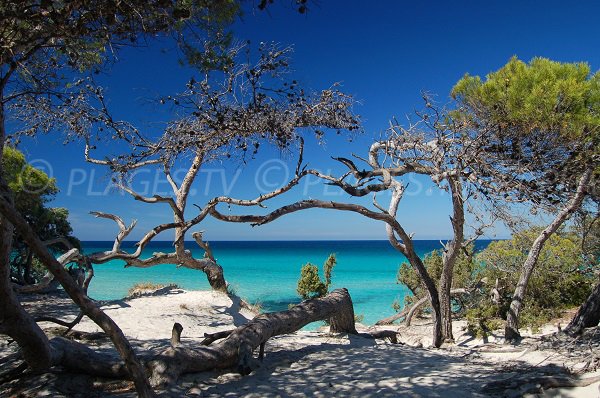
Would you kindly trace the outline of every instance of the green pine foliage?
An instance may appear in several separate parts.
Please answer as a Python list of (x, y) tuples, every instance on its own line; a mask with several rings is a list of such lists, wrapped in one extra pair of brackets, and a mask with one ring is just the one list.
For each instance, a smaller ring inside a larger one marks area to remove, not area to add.
[[(59, 237), (67, 238), (76, 247), (80, 247), (80, 242), (71, 235), (73, 231), (68, 219), (68, 210), (64, 208), (54, 208), (46, 206), (59, 191), (54, 178), (50, 178), (46, 173), (28, 164), (23, 153), (6, 145), (3, 149), (2, 164), (6, 179), (14, 199), (15, 206), (42, 240), (48, 240)], [(17, 280), (21, 279), (22, 269), (28, 264), (29, 274), (25, 276), (26, 282), (34, 283), (45, 273), (45, 269), (35, 257), (29, 258), (29, 248), (16, 233), (13, 239), (13, 248), (11, 258), (11, 271)], [(57, 244), (50, 247), (51, 250), (65, 250), (62, 246)]]
[(494, 154), (495, 163), (505, 159), (519, 160), (517, 167), (524, 173), (523, 167), (534, 173), (539, 172), (550, 180), (550, 187), (555, 186), (556, 173), (560, 172), (563, 176), (560, 182), (567, 185), (580, 170), (583, 164), (594, 164), (599, 174), (598, 157), (600, 153), (600, 72), (592, 73), (588, 63), (562, 63), (543, 58), (533, 58), (528, 64), (513, 56), (506, 65), (484, 77), (465, 75), (452, 89), (451, 95), (457, 102), (457, 109), (451, 113), (458, 128), (464, 128), (485, 133), (489, 144), (485, 151)]
[(324, 276), (324, 280), (320, 278), (318, 267), (311, 263), (307, 263), (301, 268), (300, 277), (297, 284), (297, 292), (302, 299), (306, 300), (306, 299), (322, 297), (326, 295), (331, 284), (331, 281), (333, 269), (337, 262), (335, 254), (330, 254), (323, 266)]
[(516, 127), (524, 134), (545, 131), (553, 131), (566, 138), (579, 139), (590, 129), (594, 130), (597, 137), (600, 121), (600, 73), (592, 74), (588, 63), (562, 63), (543, 58), (534, 58), (528, 64), (513, 56), (504, 67), (487, 75), (484, 81), (478, 76), (467, 75), (456, 84), (452, 91), (452, 96), (479, 114), (486, 114), (491, 124), (496, 124), (508, 129)]

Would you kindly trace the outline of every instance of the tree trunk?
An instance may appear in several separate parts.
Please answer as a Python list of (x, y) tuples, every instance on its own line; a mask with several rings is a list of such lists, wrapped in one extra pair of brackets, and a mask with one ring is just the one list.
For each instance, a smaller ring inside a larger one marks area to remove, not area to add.
[[(10, 221), (0, 212), (0, 333), (6, 334), (15, 340), (21, 349), (25, 361), (33, 370), (43, 370), (49, 368), (51, 364), (51, 350), (46, 336), (40, 328), (21, 306), (13, 290), (10, 275), (10, 258), (14, 228)], [(4, 173), (2, 164), (5, 134), (4, 103), (0, 100), (0, 200), (6, 203), (12, 207), (13, 199), (12, 194), (4, 178)]]
[(33, 276), (32, 278), (31, 272), (33, 257), (32, 253), (30, 249), (27, 249), (27, 257), (26, 262), (24, 268), (23, 277), (24, 281), (26, 284), (30, 284), (34, 283)]
[[(19, 293), (46, 293), (54, 291), (58, 288), (59, 283), (51, 272), (47, 272), (39, 283), (32, 285), (19, 286), (14, 289)], [(72, 249), (67, 252), (61, 255), (56, 261), (63, 266), (72, 261), (80, 255), (78, 249)]]
[(214, 261), (208, 258), (203, 258), (199, 260), (192, 257), (191, 254), (186, 253), (186, 255), (183, 264), (186, 268), (197, 269), (205, 273), (208, 281), (213, 290), (225, 292), (227, 291), (227, 285), (224, 276), (222, 267)]
[(519, 329), (519, 314), (522, 307), (528, 283), (537, 263), (537, 261), (545, 243), (550, 236), (557, 231), (560, 226), (569, 218), (571, 214), (579, 208), (585, 197), (587, 192), (587, 188), (591, 178), (593, 170), (589, 168), (583, 174), (578, 183), (576, 194), (559, 213), (556, 217), (540, 234), (535, 240), (522, 267), (520, 277), (514, 292), (508, 313), (505, 328), (505, 341), (512, 341), (520, 338)]
[(51, 351), (47, 337), (41, 329), (22, 307), (13, 290), (10, 275), (9, 257), (12, 245), (12, 227), (5, 218), (0, 218), (0, 299), (0, 333), (8, 335), (15, 340), (21, 349), (24, 359), (29, 367), (36, 371), (47, 370), (51, 365)]
[(600, 282), (599, 282), (583, 304), (581, 306), (571, 321), (565, 329), (565, 332), (571, 335), (578, 335), (582, 333), (584, 328), (598, 326), (600, 319)]
[(428, 298), (431, 305), (433, 322), (434, 322), (432, 343), (434, 347), (440, 347), (443, 342), (443, 338), (441, 326), (442, 322), (442, 318), (440, 302), (437, 288), (433, 280), (428, 274), (424, 265), (412, 248), (412, 241), (411, 244), (411, 250), (407, 252), (410, 264), (414, 267), (426, 288)]
[(445, 250), (443, 256), (443, 264), (439, 287), (441, 318), (442, 319), (441, 330), (442, 336), (445, 341), (453, 341), (451, 292), (454, 269), (457, 260), (464, 243), (464, 226), (465, 222), (464, 211), (464, 204), (462, 188), (462, 184), (459, 177), (450, 177), (448, 181), (452, 195), (453, 215), (450, 219), (453, 231), (453, 239), (446, 244)]
[[(428, 301), (428, 297), (423, 297), (413, 304), (413, 305), (406, 313), (406, 317), (405, 322), (406, 326), (410, 326), (413, 318), (419, 308), (423, 307)], [(463, 294), (468, 294), (467, 290), (463, 288), (456, 289), (451, 289), (450, 296), (462, 295)]]
[(406, 317), (409, 311), (409, 308), (404, 308), (403, 310), (389, 317), (379, 320), (374, 324), (380, 326), (385, 325), (392, 325), (395, 321), (400, 319)]
[(408, 312), (406, 316), (405, 322), (406, 326), (410, 326), (412, 321), (412, 319), (416, 313), (417, 310), (425, 305), (428, 301), (428, 297), (423, 297), (416, 302), (415, 302)]
[[(8, 192), (3, 189), (0, 196), (0, 214), (8, 220), (34, 253), (42, 262), (61, 284), (66, 292), (85, 314), (103, 329), (110, 338), (123, 359), (126, 367), (135, 384), (138, 394), (143, 397), (153, 397), (154, 395), (146, 377), (145, 372), (133, 350), (120, 329), (111, 318), (106, 315), (83, 291), (64, 268), (48, 251), (45, 245), (35, 234), (29, 225), (7, 200), (4, 193)], [(14, 295), (11, 288), (6, 291)], [(6, 289), (1, 289), (3, 295)], [(7, 268), (6, 264), (3, 268)]]
[(452, 305), (450, 293), (450, 289), (452, 284), (452, 279), (453, 267), (448, 266), (444, 266), (442, 270), (439, 293), (440, 299), (441, 323), (441, 331), (443, 340), (449, 342), (454, 341), (452, 327)]
[(198, 372), (219, 368), (228, 368), (237, 365), (241, 374), (248, 374), (256, 364), (252, 354), (255, 349), (268, 341), (272, 337), (284, 334), (293, 333), (309, 323), (321, 320), (329, 319), (333, 329), (337, 332), (356, 333), (352, 301), (346, 289), (338, 289), (324, 297), (305, 301), (286, 311), (263, 314), (256, 317), (245, 325), (239, 327), (229, 334), (227, 338), (211, 346), (195, 348), (187, 348), (180, 345), (169, 348), (148, 364), (151, 372), (151, 383), (156, 386), (163, 386), (176, 382), (180, 374)]

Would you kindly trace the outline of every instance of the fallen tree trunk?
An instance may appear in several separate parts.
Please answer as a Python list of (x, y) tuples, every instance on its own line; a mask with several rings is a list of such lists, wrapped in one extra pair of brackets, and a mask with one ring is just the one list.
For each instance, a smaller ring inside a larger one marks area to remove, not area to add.
[(116, 359), (109, 354), (99, 353), (80, 343), (61, 337), (56, 337), (50, 340), (50, 344), (52, 352), (52, 366), (59, 366), (76, 373), (83, 373), (101, 377), (120, 378), (129, 378), (129, 372), (123, 361)]
[[(155, 395), (148, 382), (144, 370), (131, 346), (116, 323), (102, 311), (96, 303), (88, 297), (83, 290), (72, 278), (64, 268), (48, 250), (44, 244), (35, 233), (27, 222), (14, 208), (0, 191), (0, 212), (5, 220), (9, 221), (38, 258), (62, 285), (66, 292), (85, 314), (104, 330), (111, 339), (117, 350), (123, 359), (127, 370), (135, 385), (140, 397), (154, 397)], [(25, 321), (35, 324), (27, 329), (37, 328), (45, 340), (43, 345), (48, 346), (47, 339), (32, 318), (25, 313), (18, 303), (9, 305), (9, 310), (17, 308), (24, 313), (19, 321)], [(8, 334), (15, 339), (24, 350), (32, 343), (22, 335), (23, 342), (18, 340), (20, 336), (14, 337), (9, 330)], [(6, 322), (7, 317), (4, 310), (3, 300), (0, 300), (0, 314)], [(46, 368), (46, 363), (39, 367)], [(0, 331), (2, 331), (2, 323), (0, 323)], [(0, 267), (5, 270), (8, 267)], [(28, 361), (29, 366), (33, 363)]]
[(272, 337), (284, 334), (293, 333), (309, 323), (321, 320), (329, 320), (332, 332), (358, 334), (355, 328), (353, 304), (347, 289), (338, 289), (324, 297), (305, 301), (286, 311), (263, 314), (256, 317), (247, 324), (239, 327), (230, 333), (228, 337), (213, 345), (194, 348), (183, 347), (179, 345), (169, 348), (152, 360), (148, 365), (151, 374), (150, 379), (153, 386), (164, 386), (176, 382), (180, 374), (205, 371), (217, 368), (228, 368), (237, 365), (239, 373), (248, 374), (257, 364), (252, 355), (254, 350), (268, 341)]

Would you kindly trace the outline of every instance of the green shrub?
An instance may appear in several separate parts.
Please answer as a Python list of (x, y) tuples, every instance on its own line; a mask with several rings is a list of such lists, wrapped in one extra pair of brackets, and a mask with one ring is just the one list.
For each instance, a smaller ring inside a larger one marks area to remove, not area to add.
[[(420, 278), (417, 273), (408, 262), (403, 262), (400, 267), (397, 274), (397, 283), (402, 284), (408, 287), (412, 294), (404, 297), (403, 307), (395, 302), (392, 305), (397, 312), (411, 305), (426, 295), (426, 291), (423, 286)], [(470, 287), (474, 282), (473, 273), (477, 267), (473, 257), (474, 246), (472, 245), (465, 251), (461, 252), (456, 262), (454, 269), (452, 287)], [(442, 272), (443, 264), (443, 254), (442, 250), (435, 250), (426, 255), (423, 260), (423, 264), (434, 281), (438, 284)], [(455, 302), (458, 309), (459, 303)]]
[(331, 284), (332, 273), (333, 269), (337, 262), (335, 254), (330, 254), (330, 255), (323, 265), (324, 277), (323, 281), (319, 275), (318, 267), (314, 264), (308, 263), (301, 268), (300, 277), (297, 284), (297, 292), (302, 299), (307, 299), (321, 297), (326, 295)]
[[(561, 232), (551, 236), (544, 246), (533, 274), (529, 282), (520, 317), (520, 327), (530, 327), (535, 331), (544, 324), (561, 314), (565, 309), (580, 305), (590, 293), (594, 280), (590, 268), (584, 266), (584, 260), (579, 237), (574, 234)], [(489, 322), (493, 319), (506, 319), (513, 293), (518, 281), (522, 266), (526, 259), (534, 239), (538, 236), (540, 229), (534, 228), (516, 234), (509, 240), (493, 242), (477, 256), (479, 268), (476, 272), (481, 279), (487, 282), (480, 287), (481, 298), (477, 305), (479, 313)], [(493, 302), (490, 298), (493, 288), (498, 290), (499, 301)], [(468, 326), (473, 329), (478, 328), (477, 323)]]
[[(469, 331), (475, 336), (487, 336), (491, 331), (500, 327), (506, 317), (521, 270), (533, 242), (540, 232), (540, 228), (533, 228), (516, 234), (509, 240), (491, 242), (486, 249), (475, 255), (462, 253), (456, 263), (453, 278), (453, 288), (467, 288), (471, 294), (462, 297), (460, 304), (455, 300), (453, 308), (465, 310)], [(593, 276), (594, 268), (598, 269), (597, 262), (593, 267), (589, 266), (589, 256), (583, 256), (581, 240), (576, 234), (561, 232), (550, 237), (542, 250), (535, 270), (530, 280), (520, 316), (520, 325), (535, 330), (552, 319), (560, 315), (565, 309), (580, 305), (590, 293), (595, 280)], [(403, 263), (398, 272), (398, 282), (406, 285), (413, 294), (404, 298), (404, 306), (408, 306), (426, 294), (418, 276), (409, 264)], [(434, 281), (438, 282), (442, 271), (442, 252), (438, 250), (427, 255), (423, 262)], [(472, 253), (472, 248), (466, 252)]]

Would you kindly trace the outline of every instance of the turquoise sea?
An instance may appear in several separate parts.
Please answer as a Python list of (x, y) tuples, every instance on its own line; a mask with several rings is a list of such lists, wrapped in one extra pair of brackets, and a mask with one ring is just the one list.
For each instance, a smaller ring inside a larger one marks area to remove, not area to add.
[[(215, 241), (210, 243), (218, 263), (223, 267), (226, 280), (231, 284), (237, 294), (251, 303), (260, 303), (265, 311), (274, 311), (287, 309), (289, 303), (296, 303), (300, 301), (296, 293), (296, 285), (302, 265), (308, 262), (318, 265), (322, 273), (322, 265), (330, 253), (336, 253), (338, 262), (333, 272), (333, 288), (346, 287), (349, 291), (355, 307), (355, 313), (364, 315), (364, 323), (371, 324), (394, 313), (392, 304), (396, 299), (401, 302), (409, 292), (405, 286), (396, 283), (396, 275), (399, 265), (406, 259), (389, 245), (388, 241)], [(169, 265), (162, 265), (149, 268), (123, 268), (122, 260), (95, 266), (95, 276), (91, 283), (89, 293), (92, 298), (100, 300), (123, 298), (130, 287), (139, 282), (166, 283), (175, 283), (188, 290), (208, 290), (209, 286), (202, 272)], [(149, 257), (154, 252), (172, 252), (172, 242), (153, 242), (144, 250), (143, 257)], [(440, 241), (431, 240), (416, 241), (417, 252), (422, 256), (441, 247)], [(91, 242), (82, 242), (85, 252), (109, 250), (113, 242)], [(478, 250), (485, 248), (491, 241), (478, 241), (476, 246)], [(125, 242), (122, 247), (133, 250), (133, 242)], [(201, 257), (204, 252), (199, 249), (193, 249), (196, 256)], [(194, 248), (195, 243), (191, 242), (186, 247)]]

